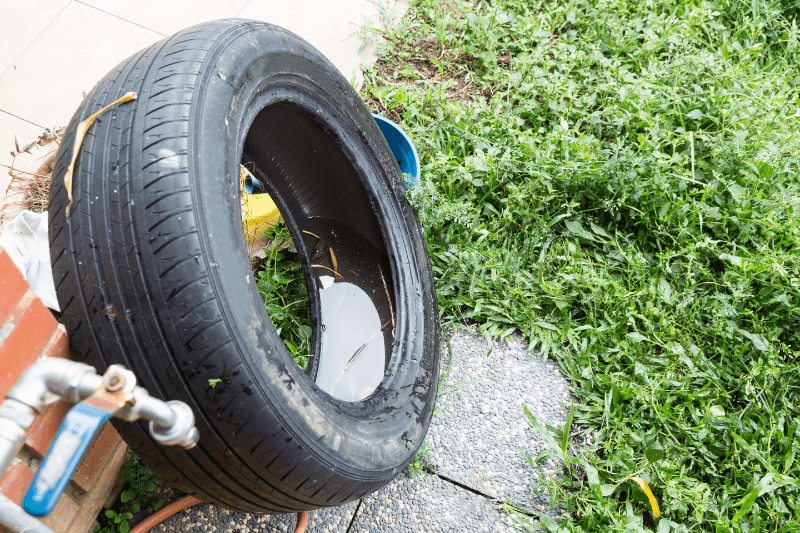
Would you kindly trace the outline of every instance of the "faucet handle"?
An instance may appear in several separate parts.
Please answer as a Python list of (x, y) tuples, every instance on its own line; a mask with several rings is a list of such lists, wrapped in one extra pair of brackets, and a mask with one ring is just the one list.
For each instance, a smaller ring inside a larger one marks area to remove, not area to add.
[(34, 516), (44, 516), (51, 512), (95, 436), (106, 421), (111, 418), (111, 413), (100, 408), (80, 402), (70, 410), (63, 421), (43, 460), (23, 501), (24, 510)]
[(104, 375), (100, 387), (86, 399), (73, 407), (65, 417), (39, 468), (23, 501), (23, 507), (29, 514), (42, 517), (52, 511), (67, 484), (94, 438), (106, 421), (128, 404), (133, 402), (133, 391), (136, 384), (135, 375), (120, 365), (111, 365)]

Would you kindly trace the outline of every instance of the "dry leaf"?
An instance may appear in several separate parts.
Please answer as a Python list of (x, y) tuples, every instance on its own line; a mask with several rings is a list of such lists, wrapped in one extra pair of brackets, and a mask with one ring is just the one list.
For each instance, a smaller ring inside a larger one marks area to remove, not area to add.
[(334, 272), (338, 272), (338, 266), (336, 257), (332, 248), (329, 248)]
[(68, 204), (66, 208), (66, 215), (68, 218), (72, 203), (72, 188), (71, 184), (74, 167), (81, 146), (85, 135), (88, 129), (97, 117), (110, 108), (118, 104), (134, 100), (138, 97), (136, 92), (130, 92), (104, 107), (80, 123), (76, 131), (76, 139), (70, 164), (64, 176), (64, 182), (68, 197)]
[(31, 154), (30, 150), (38, 143), (38, 139), (28, 144), (22, 151), (23, 152)]

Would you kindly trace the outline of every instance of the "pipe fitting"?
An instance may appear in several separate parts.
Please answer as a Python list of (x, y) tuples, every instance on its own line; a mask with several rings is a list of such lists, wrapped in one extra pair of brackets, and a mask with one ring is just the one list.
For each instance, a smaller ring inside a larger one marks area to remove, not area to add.
[(99, 378), (96, 374), (94, 368), (88, 365), (64, 359), (50, 358), (43, 358), (38, 360), (25, 370), (6, 394), (6, 398), (15, 400), (31, 407), (40, 415), (46, 406), (62, 398), (74, 403), (84, 398), (78, 397), (78, 392), (87, 375), (93, 375)]
[[(13, 399), (7, 399), (0, 404), (0, 424), (2, 424), (4, 419), (11, 422), (20, 427), (23, 432), (29, 428), (36, 416), (36, 412), (33, 408), (26, 404)], [(8, 435), (7, 430), (0, 428), (0, 435)]]
[(24, 510), (11, 500), (0, 493), (0, 516), (2, 524), (11, 531), (25, 533), (54, 533), (51, 529), (29, 515)]
[(172, 426), (175, 423), (176, 415), (167, 403), (152, 397), (147, 390), (141, 387), (136, 387), (133, 392), (133, 401), (128, 404), (115, 414), (116, 417), (130, 422), (143, 418), (155, 422), (157, 426), (166, 427)]
[[(24, 426), (11, 418), (5, 418), (0, 413), (0, 478), (24, 444), (25, 429), (30, 426), (31, 421)], [(0, 406), (0, 410), (8, 411), (8, 409), (4, 409), (9, 402), (8, 400)], [(33, 411), (22, 404), (18, 404), (30, 411)]]
[[(62, 398), (72, 403), (82, 403), (71, 411), (93, 409), (96, 426), (91, 434), (111, 415), (131, 422), (143, 417), (150, 421), (149, 430), (156, 441), (164, 445), (179, 445), (189, 450), (200, 440), (192, 409), (181, 401), (165, 402), (150, 396), (144, 388), (135, 387), (135, 375), (123, 367), (113, 364), (102, 378), (92, 366), (64, 359), (42, 358), (26, 369), (7, 393), (6, 398), (0, 405), (0, 475), (5, 472), (24, 443), (25, 433), (37, 414), (41, 414), (46, 406)], [(53, 533), (17, 505), (0, 494), (0, 523), (13, 531), (33, 533)], [(45, 487), (44, 497), (50, 498), (45, 513), (51, 509), (64, 486)], [(60, 473), (68, 481), (71, 471)], [(48, 462), (49, 451), (42, 463)]]
[(169, 401), (166, 404), (175, 415), (175, 422), (169, 426), (160, 426), (151, 421), (149, 425), (150, 432), (155, 440), (163, 445), (179, 445), (187, 450), (193, 448), (197, 443), (199, 439), (199, 433), (195, 426), (194, 416), (192, 410), (184, 402), (178, 401)]

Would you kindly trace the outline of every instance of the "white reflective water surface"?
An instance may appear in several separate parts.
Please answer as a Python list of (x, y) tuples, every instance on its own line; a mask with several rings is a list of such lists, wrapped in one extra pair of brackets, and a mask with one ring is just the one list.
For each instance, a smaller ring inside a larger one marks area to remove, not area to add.
[(361, 401), (375, 390), (383, 378), (385, 354), (384, 345), (384, 330), (388, 327), (380, 323), (379, 313), (367, 293), (357, 286), (346, 282), (333, 283), (319, 291), (322, 318), (320, 356), (316, 383), (322, 390), (343, 401)]

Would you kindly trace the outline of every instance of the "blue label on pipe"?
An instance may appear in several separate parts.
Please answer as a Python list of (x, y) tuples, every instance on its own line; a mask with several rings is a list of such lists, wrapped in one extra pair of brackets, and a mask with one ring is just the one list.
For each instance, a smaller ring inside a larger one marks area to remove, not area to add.
[(100, 427), (111, 417), (110, 413), (94, 406), (81, 403), (71, 409), (62, 423), (41, 464), (23, 501), (24, 510), (34, 516), (44, 516), (53, 510), (60, 496)]

